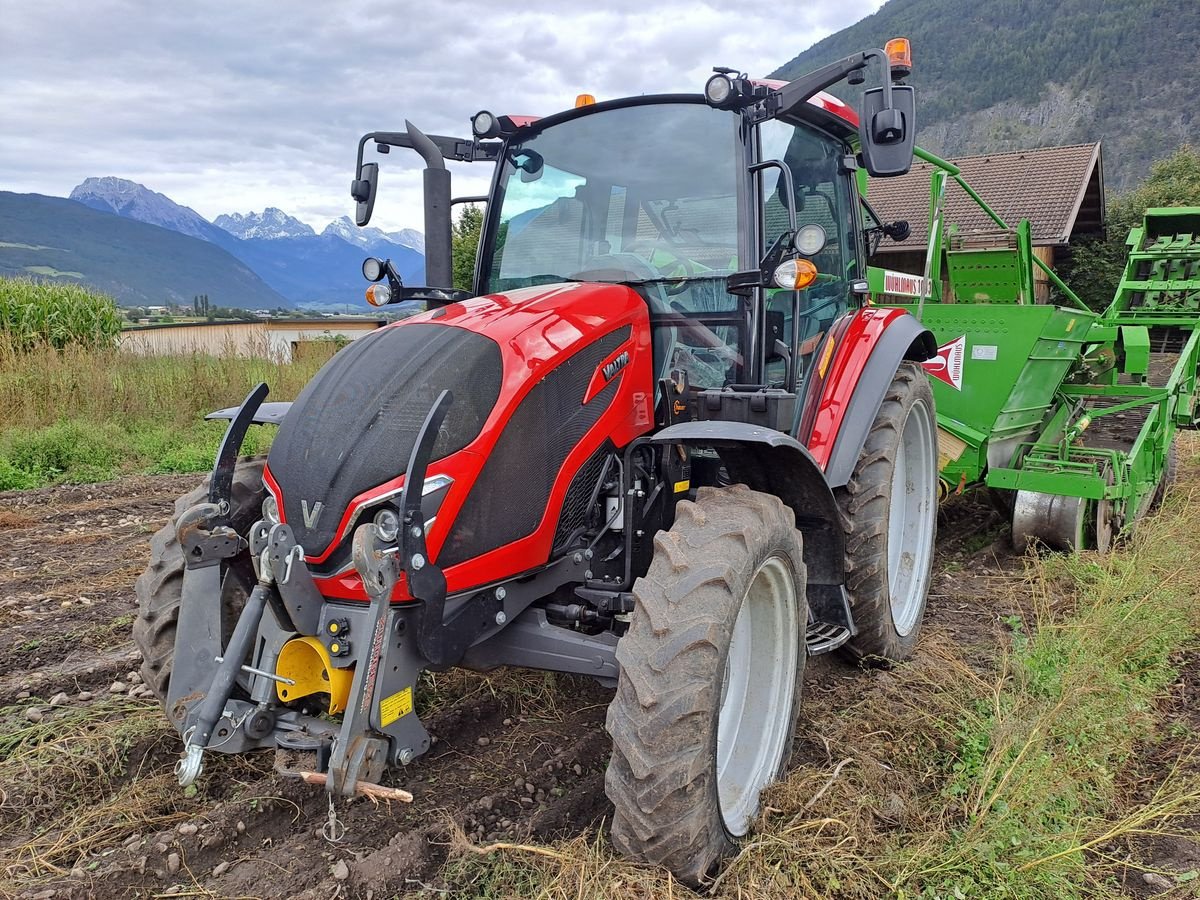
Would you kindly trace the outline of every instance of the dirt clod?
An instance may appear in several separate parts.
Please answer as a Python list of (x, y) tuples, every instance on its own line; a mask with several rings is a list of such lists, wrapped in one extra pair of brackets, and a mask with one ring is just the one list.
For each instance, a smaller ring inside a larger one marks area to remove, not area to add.
[(338, 860), (334, 865), (332, 869), (332, 875), (335, 880), (340, 881), (344, 881), (348, 879), (350, 875), (350, 870), (349, 866), (345, 860)]
[(166, 869), (167, 873), (172, 875), (178, 873), (181, 866), (181, 859), (180, 854), (176, 852), (172, 852), (167, 856), (166, 863)]

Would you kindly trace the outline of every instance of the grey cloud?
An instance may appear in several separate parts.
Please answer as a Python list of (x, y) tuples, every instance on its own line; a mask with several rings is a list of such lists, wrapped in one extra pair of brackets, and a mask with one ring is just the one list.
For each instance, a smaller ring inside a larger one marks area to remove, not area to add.
[[(712, 0), (651, 2), (610, 0), (602, 9), (537, 0), (503, 8), (482, 0), (449, 0), (439, 3), (272, 3), (250, 0), (189, 4), (149, 4), (128, 0), (44, 0), (38, 4), (8, 0), (0, 20), (0, 80), (0, 189), (64, 195), (86, 176), (115, 174), (141, 181), (208, 216), (276, 205), (318, 227), (350, 209), (347, 191), (357, 138), (365, 131), (400, 127), (406, 117), (432, 132), (466, 133), (468, 116), (483, 106), (499, 112), (543, 114), (570, 106), (579, 91), (603, 97), (676, 90), (698, 90), (712, 64), (738, 65), (763, 75), (826, 34), (876, 10), (881, 0), (821, 0), (784, 11), (771, 5), (730, 7)], [(420, 179), (417, 161), (396, 153), (385, 160), (378, 220), (383, 227), (420, 226)], [(465, 170), (456, 185), (464, 193), (482, 191), (487, 179)]]

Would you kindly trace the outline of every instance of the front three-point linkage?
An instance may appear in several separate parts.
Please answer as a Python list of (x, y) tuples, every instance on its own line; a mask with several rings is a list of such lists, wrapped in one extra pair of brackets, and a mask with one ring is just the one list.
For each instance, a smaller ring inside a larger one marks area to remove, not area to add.
[[(428, 558), (420, 505), (428, 465), (442, 423), (453, 400), (451, 392), (443, 390), (425, 418), (408, 461), (400, 504), (400, 527), (392, 534), (383, 534), (375, 522), (359, 525), (353, 540), (353, 562), (370, 600), (367, 627), (369, 638), (366, 653), (356, 663), (347, 710), (331, 756), (327, 785), (329, 792), (348, 797), (378, 779), (389, 761), (390, 741), (378, 733), (371, 720), (382, 721), (375, 698), (382, 680), (381, 660), (394, 651), (388, 639), (392, 596), (403, 570), (411, 597), (426, 604), (418, 630), (417, 647), (424, 652), (423, 634), (433, 605), (439, 616), (445, 600), (445, 576)], [(412, 747), (397, 747), (394, 754), (397, 762), (406, 763), (416, 754)]]
[[(260, 577), (239, 616), (228, 645), (223, 647), (220, 622), (221, 562), (242, 553), (247, 544), (231, 524), (233, 474), (238, 453), (247, 430), (269, 389), (261, 383), (247, 396), (226, 431), (210, 480), (208, 501), (186, 510), (177, 523), (176, 535), (184, 554), (185, 570), (177, 633), (186, 639), (176, 641), (175, 664), (168, 692), (168, 710), (182, 724), (186, 722), (184, 755), (176, 768), (181, 785), (191, 784), (201, 772), (203, 754), (226, 707), (260, 621), (271, 583), (271, 567), (258, 561), (266, 549), (266, 534), (261, 522), (253, 530), (251, 547)], [(195, 696), (186, 690), (211, 673), (211, 681), (194, 715), (191, 709)]]

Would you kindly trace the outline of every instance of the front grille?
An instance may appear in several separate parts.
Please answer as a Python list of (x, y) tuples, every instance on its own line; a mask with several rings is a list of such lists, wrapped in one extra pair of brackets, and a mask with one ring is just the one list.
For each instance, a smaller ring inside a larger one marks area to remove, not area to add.
[(567, 457), (610, 405), (621, 379), (619, 375), (585, 405), (582, 398), (598, 366), (631, 336), (627, 325), (589, 344), (549, 373), (523, 399), (495, 445), (467, 499), (438, 558), (439, 565), (447, 568), (519, 539), (535, 531), (545, 515), (551, 489)]
[(556, 551), (563, 548), (572, 536), (588, 525), (588, 516), (591, 511), (591, 500), (597, 484), (604, 471), (606, 461), (610, 458), (612, 451), (610, 446), (606, 444), (584, 463), (574, 477), (565, 497), (556, 530), (553, 547)]

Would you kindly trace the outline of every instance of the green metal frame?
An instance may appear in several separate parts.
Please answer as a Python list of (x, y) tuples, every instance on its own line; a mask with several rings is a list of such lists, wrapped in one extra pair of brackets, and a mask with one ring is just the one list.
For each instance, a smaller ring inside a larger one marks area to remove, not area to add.
[[(1151, 209), (1129, 235), (1127, 264), (1114, 300), (1102, 314), (1092, 311), (1033, 251), (1029, 221), (1010, 227), (965, 180), (957, 166), (918, 148), (915, 156), (931, 164), (928, 245), (920, 293), (889, 295), (885, 269), (868, 269), (868, 282), (876, 302), (907, 308), (933, 330), (943, 348), (963, 337), (960, 384), (931, 376), (940, 429), (961, 453), (942, 455), (942, 478), (952, 488), (975, 484), (1110, 502), (1117, 523), (1126, 528), (1145, 511), (1164, 473), (1176, 428), (1200, 424), (1195, 397), (1200, 366), (1200, 208)], [(952, 180), (989, 216), (998, 231), (990, 236), (962, 235), (945, 221), (945, 192)], [(1089, 447), (1090, 431), (1110, 417), (1145, 409), (1132, 442), (1114, 447), (1100, 437)], [(1069, 305), (1059, 307), (1035, 304), (1035, 270), (1042, 270)], [(1165, 384), (1150, 384), (1154, 364), (1165, 350), (1177, 355)]]

